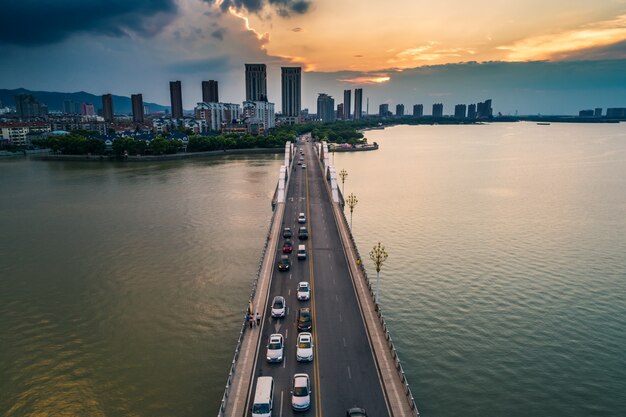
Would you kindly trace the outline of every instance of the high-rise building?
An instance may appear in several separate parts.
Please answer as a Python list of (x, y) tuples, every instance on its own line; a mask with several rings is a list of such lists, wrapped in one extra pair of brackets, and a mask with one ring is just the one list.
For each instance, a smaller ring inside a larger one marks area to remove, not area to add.
[(95, 109), (93, 104), (91, 103), (87, 103), (83, 102), (82, 104), (81, 102), (81, 114), (84, 116), (94, 116), (95, 114)]
[(337, 109), (336, 118), (339, 119), (343, 119), (344, 111), (344, 107), (343, 103), (341, 103), (337, 105)]
[(432, 107), (432, 117), (443, 117), (443, 104), (441, 103), (434, 103)]
[(384, 104), (379, 105), (379, 117), (387, 117), (389, 114), (389, 104), (386, 103)]
[(20, 118), (30, 118), (37, 117), (46, 116), (48, 112), (47, 106), (39, 101), (36, 97), (30, 94), (19, 94), (15, 96), (16, 107), (16, 111)]
[(471, 104), (468, 106), (467, 117), (469, 119), (476, 119), (477, 114), (476, 111), (476, 106), (475, 104)]
[(112, 94), (106, 94), (102, 95), (102, 117), (103, 115), (105, 121), (108, 122), (112, 122), (114, 119), (113, 105)]
[(282, 95), (282, 115), (291, 118), (295, 118), (294, 123), (300, 122), (299, 121), (301, 110), (301, 67), (281, 67)]
[(401, 117), (404, 116), (404, 105), (402, 104), (397, 104), (396, 107), (396, 115), (397, 117)]
[(351, 105), (351, 90), (344, 90), (344, 102), (343, 100), (344, 108), (344, 115), (343, 119), (345, 120), (349, 120), (351, 115), (350, 113)]
[(579, 117), (593, 117), (594, 115), (594, 110), (588, 109), (590, 110), (580, 110), (579, 113)]
[(261, 123), (265, 131), (266, 131), (275, 127), (275, 104), (267, 101), (244, 101), (242, 107), (242, 116), (247, 119), (251, 119), (247, 122), (257, 123)]
[(246, 95), (246, 101), (267, 101), (267, 85), (266, 64), (245, 64), (245, 73)]
[(602, 117), (602, 108), (595, 108), (594, 113), (594, 117)]
[(144, 119), (142, 94), (132, 94), (131, 97), (132, 105), (133, 121), (137, 123), (143, 123)]
[(324, 93), (319, 93), (317, 101), (317, 118), (324, 123), (331, 122), (335, 120), (335, 108), (334, 99), (330, 96)]
[(178, 119), (183, 118), (182, 90), (181, 81), (170, 81), (170, 88), (172, 119)]
[(457, 104), (456, 106), (455, 104), (454, 117), (457, 119), (465, 119), (466, 117), (466, 112), (467, 106), (464, 104)]
[(482, 118), (491, 118), (493, 113), (493, 111), (491, 105), (492, 101), (493, 100), (489, 99), (484, 102), (479, 102), (476, 107), (477, 118), (481, 119)]
[(626, 108), (607, 108), (606, 115), (607, 118), (626, 118)]
[(421, 104), (415, 104), (413, 107), (413, 116), (416, 117), (422, 117), (423, 115), (423, 105)]
[(362, 118), (362, 95), (363, 91), (362, 88), (358, 88), (356, 89), (355, 90), (355, 98), (354, 96), (355, 101), (354, 112), (353, 116), (354, 120), (358, 120)]
[(63, 103), (63, 113), (66, 114), (73, 114), (74, 112), (74, 104), (72, 100), (64, 100)]
[(219, 103), (218, 86), (218, 82), (214, 80), (210, 80), (208, 81), (202, 81), (202, 101), (206, 103)]

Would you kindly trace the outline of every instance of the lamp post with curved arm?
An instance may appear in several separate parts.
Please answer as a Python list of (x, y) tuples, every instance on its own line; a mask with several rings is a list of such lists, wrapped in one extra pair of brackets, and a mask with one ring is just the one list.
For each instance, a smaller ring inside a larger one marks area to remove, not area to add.
[(379, 291), (379, 287), (380, 271), (383, 264), (386, 260), (388, 256), (384, 246), (383, 247), (379, 241), (378, 244), (374, 246), (370, 254), (370, 258), (374, 263), (376, 267), (376, 273), (377, 271), (376, 279), (375, 302), (378, 306)]
[(339, 175), (342, 181), (342, 193), (345, 197), (345, 179), (347, 178), (348, 174), (348, 172), (344, 169), (342, 169), (339, 173)]
[(347, 198), (345, 201), (350, 209), (350, 230), (352, 230), (352, 216), (354, 207), (357, 205), (358, 201), (356, 197), (352, 192)]

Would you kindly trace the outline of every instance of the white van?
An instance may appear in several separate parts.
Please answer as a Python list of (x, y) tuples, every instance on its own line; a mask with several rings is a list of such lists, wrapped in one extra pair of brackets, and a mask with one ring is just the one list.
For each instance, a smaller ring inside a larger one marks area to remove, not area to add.
[(305, 260), (307, 256), (306, 254), (306, 250), (305, 245), (298, 245), (298, 247), (297, 256), (298, 260)]
[(274, 385), (273, 378), (269, 376), (262, 376), (257, 378), (256, 388), (252, 410), (252, 417), (271, 417), (272, 413)]

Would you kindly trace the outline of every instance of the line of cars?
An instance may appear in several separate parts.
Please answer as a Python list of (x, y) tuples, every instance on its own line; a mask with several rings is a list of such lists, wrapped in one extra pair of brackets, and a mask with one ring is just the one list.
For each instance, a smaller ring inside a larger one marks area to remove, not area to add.
[[(312, 362), (314, 357), (313, 348), (313, 337), (311, 333), (313, 324), (311, 308), (302, 306), (298, 310), (296, 319), (298, 334), (296, 344), (296, 361), (301, 362)], [(258, 378), (252, 410), (253, 417), (270, 416), (273, 405), (273, 396), (274, 382), (272, 377), (264, 376)], [(293, 411), (305, 411), (310, 408), (311, 398), (310, 376), (306, 373), (296, 373), (293, 377), (291, 388), (291, 403)], [(285, 361), (285, 337), (279, 333), (272, 333), (266, 346), (266, 360), (270, 363), (279, 363)], [(291, 239), (293, 235), (290, 227), (284, 227), (282, 235), (284, 239), (282, 253), (277, 265), (280, 272), (288, 271), (292, 268), (289, 256), (294, 251), (294, 245)], [(270, 311), (271, 317), (275, 319), (280, 319), (286, 317), (287, 309), (285, 297), (278, 295), (273, 298)], [(296, 300), (301, 301), (309, 301), (311, 297), (311, 287), (308, 281), (300, 281), (296, 289)], [(306, 248), (305, 244), (298, 244), (297, 255), (298, 260), (307, 260)], [(298, 240), (308, 240), (308, 231), (306, 226), (300, 226), (298, 232)], [(299, 213), (297, 220), (298, 224), (306, 224), (306, 217), (304, 213)]]

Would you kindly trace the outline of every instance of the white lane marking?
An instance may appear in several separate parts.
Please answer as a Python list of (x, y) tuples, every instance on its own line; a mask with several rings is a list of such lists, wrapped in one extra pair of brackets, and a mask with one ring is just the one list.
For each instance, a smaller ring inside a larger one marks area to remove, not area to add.
[(341, 338), (343, 339), (343, 343), (344, 347), (348, 347), (347, 346), (345, 338)]
[[(283, 367), (285, 370), (286, 366), (286, 361), (284, 357), (283, 359)], [(283, 354), (284, 356), (284, 353)]]
[(279, 416), (282, 417), (283, 411), (283, 399), (284, 391), (281, 391), (281, 402), (280, 407)]
[(288, 290), (288, 295), (292, 294), (291, 293), (291, 289)]
[(339, 320), (341, 323), (342, 320), (342, 316), (340, 312), (339, 314)]
[(348, 375), (349, 379), (353, 378), (351, 376), (351, 371), (349, 366), (347, 367)]
[(285, 334), (285, 341), (287, 339), (288, 335), (288, 329), (286, 329)]
[(338, 301), (338, 296), (336, 293), (336, 300), (338, 303), (339, 299)]
[(336, 282), (335, 279), (333, 277), (333, 283), (335, 286)]

